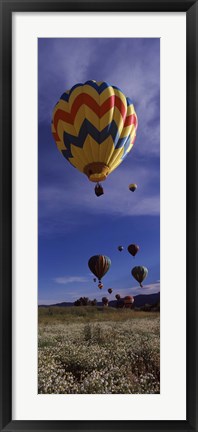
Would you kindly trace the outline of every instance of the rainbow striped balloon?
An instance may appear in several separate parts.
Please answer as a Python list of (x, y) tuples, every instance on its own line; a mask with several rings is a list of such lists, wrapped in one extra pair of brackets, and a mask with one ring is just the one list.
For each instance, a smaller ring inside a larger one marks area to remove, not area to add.
[(89, 267), (92, 272), (99, 280), (99, 282), (108, 271), (111, 265), (111, 261), (110, 258), (104, 255), (94, 255), (89, 259), (88, 264)]
[(88, 81), (84, 84), (80, 83), (74, 86), (63, 94), (54, 109), (53, 113), (52, 128), (52, 132), (58, 148), (66, 159), (76, 168), (81, 172), (87, 175), (90, 181), (96, 182), (103, 181), (114, 169), (118, 167), (132, 148), (134, 143), (138, 123), (136, 114), (131, 100), (124, 95), (120, 89), (105, 82)]

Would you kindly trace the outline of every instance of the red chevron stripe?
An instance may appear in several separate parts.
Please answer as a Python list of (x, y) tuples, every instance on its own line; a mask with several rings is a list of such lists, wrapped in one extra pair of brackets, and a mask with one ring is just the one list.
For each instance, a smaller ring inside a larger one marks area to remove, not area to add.
[(118, 108), (124, 120), (126, 115), (126, 111), (125, 107), (123, 103), (119, 97), (114, 95), (109, 97), (101, 106), (89, 95), (85, 93), (83, 93), (76, 97), (72, 106), (71, 112), (71, 116), (74, 122), (74, 120), (76, 115), (81, 105), (85, 104), (86, 105), (94, 111), (96, 115), (100, 118), (110, 109), (115, 106)]
[(86, 105), (94, 111), (99, 118), (100, 108), (100, 107), (97, 103), (91, 96), (84, 93), (81, 93), (83, 94), (78, 95), (74, 101), (72, 106), (71, 109), (71, 115), (73, 122), (74, 122), (76, 115), (81, 105)]
[(126, 109), (122, 101), (119, 97), (114, 95), (108, 98), (101, 106), (97, 104), (97, 102), (89, 95), (85, 93), (83, 93), (78, 96), (75, 99), (71, 109), (71, 113), (64, 112), (63, 110), (59, 109), (56, 112), (54, 116), (54, 126), (56, 130), (57, 128), (57, 124), (59, 120), (62, 120), (70, 124), (73, 124), (77, 113), (79, 109), (83, 104), (87, 106), (94, 111), (96, 115), (100, 118), (105, 114), (113, 107), (117, 107), (120, 112), (122, 116), (123, 120), (125, 120), (126, 114)]
[(129, 126), (133, 124), (136, 126), (137, 122), (137, 118), (135, 114), (131, 114), (133, 115), (129, 115), (128, 118), (127, 116), (124, 124), (124, 127)]
[(70, 113), (68, 113), (60, 109), (56, 109), (58, 110), (55, 112), (53, 123), (54, 123), (55, 130), (57, 130), (57, 125), (59, 120), (62, 120), (70, 124), (73, 124), (73, 121), (72, 121)]

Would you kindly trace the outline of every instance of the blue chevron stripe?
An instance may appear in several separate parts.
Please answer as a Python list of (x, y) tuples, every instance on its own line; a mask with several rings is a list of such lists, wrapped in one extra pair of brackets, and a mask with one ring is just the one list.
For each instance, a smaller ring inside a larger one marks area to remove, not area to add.
[[(126, 97), (127, 105), (128, 106), (133, 104), (132, 100), (128, 97)], [(113, 85), (112, 88), (117, 90), (121, 92), (122, 93), (123, 93), (121, 89), (118, 87)]]
[[(71, 92), (70, 93), (66, 94), (68, 93), (63, 93), (60, 98), (60, 99), (65, 101), (68, 102)], [(131, 99), (127, 97), (126, 99), (127, 103), (127, 106), (129, 106), (133, 104), (132, 100)], [(100, 95), (104, 89), (108, 87), (109, 86), (105, 87), (102, 91), (98, 91), (99, 87), (98, 89), (96, 89)], [(118, 90), (121, 91), (118, 87), (112, 86), (113, 88)], [(74, 87), (72, 91), (74, 90), (74, 88), (78, 87), (80, 85), (78, 85), (74, 86)], [(55, 106), (60, 102), (58, 101)], [(96, 88), (93, 86), (92, 86), (92, 87)]]
[[(66, 101), (67, 103), (73, 91), (78, 87), (80, 87), (84, 85), (88, 85), (95, 89), (98, 93), (99, 95), (107, 88), (111, 85), (105, 82), (103, 82), (99, 87), (96, 82), (90, 81), (88, 81), (84, 84), (80, 83), (73, 86), (70, 90), (68, 94), (67, 93), (63, 93), (60, 98), (61, 99)], [(116, 88), (121, 91), (121, 90), (114, 86), (112, 87), (115, 88)]]
[(73, 157), (71, 151), (71, 144), (82, 149), (88, 134), (100, 145), (107, 137), (111, 136), (114, 143), (116, 149), (127, 146), (126, 151), (129, 145), (128, 141), (128, 137), (130, 141), (130, 136), (128, 135), (123, 138), (119, 138), (119, 133), (116, 124), (114, 120), (110, 123), (110, 128), (108, 124), (100, 133), (86, 118), (81, 126), (80, 131), (78, 137), (76, 137), (66, 132), (63, 133), (63, 140), (67, 150), (63, 150), (62, 153), (66, 159)]
[(110, 84), (106, 82), (104, 82), (100, 85), (98, 86), (96, 82), (90, 81), (85, 82), (86, 85), (90, 85), (92, 87), (97, 91), (99, 95), (107, 88), (110, 87)]
[(121, 92), (122, 93), (123, 93), (121, 89), (119, 87), (112, 85), (112, 88), (117, 90)]
[(63, 93), (60, 98), (60, 100), (64, 100), (64, 101), (68, 102), (69, 98), (69, 93), (67, 94), (68, 93)]
[[(128, 106), (132, 105), (133, 104), (132, 100), (128, 97), (126, 97), (127, 105)], [(118, 87), (116, 86), (112, 86), (114, 90), (115, 89), (119, 91), (124, 95), (122, 90)]]
[(127, 102), (127, 106), (133, 105), (133, 104), (132, 100), (128, 97), (126, 98)]
[(88, 134), (99, 144), (101, 144), (110, 134), (112, 137), (113, 141), (118, 140), (119, 136), (118, 129), (116, 124), (114, 120), (111, 122), (111, 128), (108, 124), (101, 132), (87, 119), (85, 119), (82, 124), (79, 133), (77, 137), (74, 136), (64, 131), (63, 135), (63, 139), (66, 146), (67, 147), (69, 143), (73, 143), (75, 145), (82, 148), (85, 140)]
[(75, 85), (70, 89), (69, 93), (63, 93), (60, 98), (61, 99), (66, 101), (67, 103), (69, 99), (72, 92), (78, 87), (81, 87), (85, 84), (79, 83)]
[[(95, 89), (98, 93), (99, 95), (107, 88), (111, 86), (109, 83), (104, 82), (99, 86), (98, 87), (97, 83), (90, 80), (84, 83), (86, 84), (84, 85), (88, 85)], [(75, 85), (70, 89), (69, 93), (63, 93), (60, 98), (61, 99), (66, 101), (67, 103), (70, 97), (70, 96), (74, 90), (78, 87), (81, 87), (85, 84), (81, 83), (79, 83)], [(128, 106), (132, 104), (132, 102), (130, 98), (126, 98), (127, 102), (127, 106)], [(122, 90), (118, 87), (116, 86), (112, 86), (112, 88), (117, 90), (121, 92), (122, 94)]]

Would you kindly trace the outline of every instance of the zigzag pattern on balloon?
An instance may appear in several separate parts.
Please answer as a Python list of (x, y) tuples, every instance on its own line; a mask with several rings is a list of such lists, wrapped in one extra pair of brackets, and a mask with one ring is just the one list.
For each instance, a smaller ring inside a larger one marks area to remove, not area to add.
[(79, 83), (73, 86), (68, 93), (63, 93), (60, 99), (62, 99), (66, 101), (68, 101), (71, 95), (76, 88), (83, 87), (87, 85), (91, 87), (96, 90), (99, 95), (101, 95), (103, 91), (107, 88), (111, 87), (121, 92), (121, 91), (118, 87), (114, 86), (112, 86), (106, 82), (97, 82), (90, 80), (84, 83)]
[(108, 125), (103, 131), (99, 132), (89, 121), (85, 119), (81, 127), (78, 137), (75, 137), (65, 132), (64, 133), (63, 139), (66, 149), (64, 152), (64, 156), (67, 158), (72, 157), (71, 150), (71, 144), (76, 146), (82, 148), (85, 141), (89, 134), (98, 144), (104, 143), (102, 142), (110, 136), (111, 136), (114, 143), (115, 148), (125, 147), (124, 146), (130, 137), (128, 136), (119, 139), (119, 135), (116, 124), (113, 120), (110, 126)]
[[(122, 124), (122, 128), (136, 123), (137, 119), (135, 113), (134, 108), (130, 99), (125, 97), (121, 91), (114, 87), (109, 86), (105, 83), (101, 83), (101, 88), (94, 83), (92, 83), (88, 86), (87, 84), (83, 85), (77, 85), (72, 88), (71, 91), (63, 94), (59, 102), (56, 106), (54, 112), (54, 118), (53, 122), (56, 133), (57, 132), (59, 120), (69, 125), (74, 125), (75, 129), (78, 123), (83, 121), (83, 117), (89, 117), (89, 109), (90, 111), (90, 116), (89, 120), (94, 123), (94, 117), (98, 120), (100, 130), (104, 127), (101, 120), (107, 113), (109, 116), (108, 122), (110, 124), (112, 117), (118, 117), (113, 119), (116, 121), (118, 127), (120, 127), (120, 120)], [(100, 89), (100, 94), (103, 90), (103, 99), (99, 98), (98, 94), (95, 90), (95, 88)], [(82, 112), (79, 119), (77, 118), (79, 109), (83, 108), (84, 112)], [(77, 135), (81, 125), (80, 123), (77, 132), (73, 135)], [(116, 110), (120, 115), (115, 116)], [(55, 138), (61, 138), (60, 136), (56, 136)], [(93, 125), (97, 127), (97, 123)], [(111, 108), (113, 112), (110, 112)]]
[[(68, 91), (63, 94), (54, 109), (52, 125), (52, 132), (58, 148), (62, 152), (63, 156), (77, 168), (83, 172), (85, 161), (94, 162), (100, 161), (108, 164), (111, 172), (123, 160), (132, 147), (135, 139), (137, 126), (137, 117), (132, 103), (130, 99), (125, 97), (121, 90), (104, 82), (87, 81), (85, 84), (78, 84), (74, 86)], [(92, 159), (91, 155), (95, 156)]]
[(85, 141), (83, 148), (77, 147), (75, 145), (71, 145), (71, 149), (72, 157), (67, 160), (80, 171), (84, 173), (84, 167), (90, 163), (96, 161), (101, 162), (105, 164), (109, 167), (109, 172), (111, 172), (121, 163), (124, 152), (124, 148), (122, 147), (118, 149), (114, 149), (114, 144), (111, 136), (108, 137), (102, 144), (98, 144), (92, 137), (88, 136)]
[(58, 122), (61, 121), (68, 125), (74, 125), (74, 128), (77, 128), (76, 134), (77, 134), (81, 126), (84, 117), (88, 118), (88, 120), (93, 121), (94, 125), (101, 130), (104, 126), (104, 120), (102, 121), (103, 118), (106, 117), (106, 123), (109, 124), (113, 116), (118, 128), (122, 130), (123, 128), (132, 124), (136, 124), (136, 116), (133, 111), (129, 113), (129, 105), (125, 105), (119, 97), (114, 95), (107, 98), (103, 104), (99, 105), (93, 97), (84, 93), (80, 93), (82, 94), (78, 95), (69, 109), (69, 104), (65, 104), (63, 108), (60, 103), (56, 108), (54, 114), (54, 120), (53, 122), (55, 130), (58, 131)]

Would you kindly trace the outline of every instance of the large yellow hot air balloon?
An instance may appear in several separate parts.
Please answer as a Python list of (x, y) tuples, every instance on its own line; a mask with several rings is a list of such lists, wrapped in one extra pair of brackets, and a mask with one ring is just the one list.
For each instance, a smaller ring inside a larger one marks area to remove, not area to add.
[[(98, 183), (105, 180), (110, 173), (117, 167), (118, 167), (132, 147), (136, 136), (137, 124), (137, 117), (131, 100), (123, 94), (121, 90), (104, 82), (87, 81), (85, 84), (77, 84), (63, 94), (54, 109), (53, 113), (52, 128), (52, 132), (58, 148), (66, 159), (76, 168), (87, 176), (90, 181)], [(98, 184), (96, 187), (97, 196), (101, 195), (104, 191), (98, 189)]]

